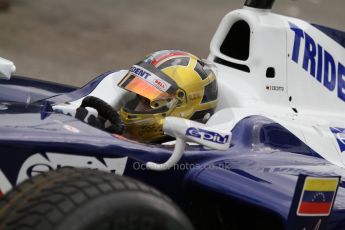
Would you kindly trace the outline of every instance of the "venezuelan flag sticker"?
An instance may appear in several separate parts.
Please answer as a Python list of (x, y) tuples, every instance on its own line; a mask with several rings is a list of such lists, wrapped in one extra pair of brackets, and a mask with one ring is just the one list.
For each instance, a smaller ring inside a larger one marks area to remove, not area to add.
[(329, 178), (306, 177), (297, 210), (297, 216), (328, 216), (331, 212), (338, 186), (339, 182), (339, 177)]

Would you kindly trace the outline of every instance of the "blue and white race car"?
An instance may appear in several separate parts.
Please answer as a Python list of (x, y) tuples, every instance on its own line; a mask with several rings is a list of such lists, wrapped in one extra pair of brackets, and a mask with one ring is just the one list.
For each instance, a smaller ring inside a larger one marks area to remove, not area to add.
[[(128, 71), (124, 70), (103, 74), (81, 88), (40, 81), (11, 75), (15, 68), (14, 63), (0, 58), (0, 197), (0, 229), (226, 229), (345, 229), (345, 116), (345, 33), (323, 26), (309, 23), (298, 19), (275, 14), (270, 11), (275, 0), (258, 1), (247, 0), (243, 9), (232, 11), (223, 18), (211, 42), (208, 60), (216, 65), (219, 94), (219, 102), (215, 112), (206, 124), (175, 117), (165, 117), (164, 132), (175, 138), (175, 142), (160, 144), (144, 144), (103, 131), (74, 118), (75, 111), (87, 97), (98, 98), (115, 109), (126, 92), (120, 88), (113, 90)], [(79, 168), (97, 169), (106, 173)]]

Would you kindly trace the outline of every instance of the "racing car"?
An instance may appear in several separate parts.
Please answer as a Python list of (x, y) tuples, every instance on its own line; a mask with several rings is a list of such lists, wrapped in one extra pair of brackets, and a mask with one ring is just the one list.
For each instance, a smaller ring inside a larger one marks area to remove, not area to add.
[(151, 144), (137, 142), (96, 128), (75, 118), (73, 112), (81, 106), (90, 107), (106, 116), (112, 113), (101, 112), (98, 104), (102, 103), (111, 108), (115, 107), (126, 92), (120, 89), (112, 90), (128, 70), (123, 70), (103, 74), (80, 88), (11, 75), (16, 68), (11, 61), (0, 59), (0, 196), (0, 229), (226, 229), (345, 229), (345, 186), (343, 178), (345, 174), (345, 41), (345, 33), (325, 26), (309, 23), (299, 19), (271, 13), (274, 0), (247, 0), (243, 8), (228, 13), (222, 20), (211, 42), (208, 60), (216, 65), (219, 94), (219, 101), (215, 112), (205, 124), (177, 117), (166, 117), (163, 128), (165, 133), (176, 139), (172, 144)]

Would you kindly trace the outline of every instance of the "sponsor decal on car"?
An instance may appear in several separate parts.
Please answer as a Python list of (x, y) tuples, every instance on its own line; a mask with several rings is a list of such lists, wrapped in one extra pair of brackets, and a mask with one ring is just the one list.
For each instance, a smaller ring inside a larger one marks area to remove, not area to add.
[(6, 193), (12, 189), (12, 185), (11, 184), (8, 180), (4, 173), (3, 173), (1, 169), (0, 170), (0, 198)]
[(341, 152), (345, 151), (345, 129), (343, 128), (334, 127), (330, 127), (331, 132), (333, 133), (336, 139)]
[(284, 87), (282, 86), (267, 85), (266, 86), (266, 90), (275, 91), (284, 91)]
[[(16, 184), (17, 184), (29, 178), (39, 174), (45, 172), (58, 169), (64, 167), (92, 168), (120, 175), (123, 175), (126, 165), (128, 157), (116, 158), (107, 158), (88, 156), (74, 155), (70, 154), (52, 153), (38, 153), (29, 157), (22, 165), (19, 172)], [(0, 183), (2, 186), (1, 180), (0, 176)]]
[(73, 126), (65, 124), (65, 125), (62, 126), (68, 131), (74, 133), (79, 133), (80, 131), (80, 130)]
[(6, 103), (0, 103), (0, 111), (4, 111), (8, 109), (8, 104)]
[(202, 139), (208, 141), (220, 144), (226, 144), (229, 138), (229, 135), (224, 135), (224, 136), (216, 132), (212, 131), (204, 130), (205, 129), (190, 127), (192, 128), (188, 128), (186, 132), (186, 136), (190, 136), (196, 138)]
[(339, 178), (323, 178), (307, 177), (305, 181), (297, 211), (297, 215), (302, 216), (327, 216), (330, 214), (335, 196), (339, 182)]
[[(290, 29), (295, 33), (294, 42), (291, 59), (297, 64), (301, 64), (303, 69), (306, 71), (314, 78), (326, 88), (331, 91), (337, 90), (337, 95), (341, 100), (345, 101), (345, 68), (344, 64), (334, 58), (332, 54), (315, 41), (308, 33), (304, 31), (296, 25), (290, 22), (289, 21)], [(304, 40), (304, 51), (303, 60), (299, 60), (302, 40)]]
[(336, 176), (316, 177), (300, 174), (297, 181), (294, 194), (290, 208), (286, 229), (292, 230), (297, 229), (327, 229), (329, 219), (334, 203), (340, 181), (340, 177)]

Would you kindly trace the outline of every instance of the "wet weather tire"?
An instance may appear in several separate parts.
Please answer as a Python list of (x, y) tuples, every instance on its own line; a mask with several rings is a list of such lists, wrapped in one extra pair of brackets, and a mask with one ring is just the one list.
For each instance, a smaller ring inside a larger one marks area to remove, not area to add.
[(88, 169), (81, 169), (65, 168), (60, 170), (45, 173), (26, 181), (7, 194), (0, 202), (0, 229), (8, 230), (21, 229), (30, 230), (28, 229), (43, 230), (49, 229), (56, 230), (87, 230), (91, 229), (108, 230), (186, 230), (193, 229), (185, 215), (165, 196), (156, 190), (131, 178), (116, 176), (112, 174)]

